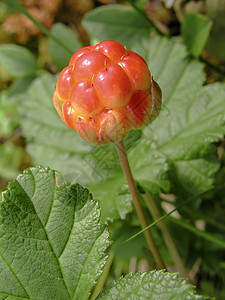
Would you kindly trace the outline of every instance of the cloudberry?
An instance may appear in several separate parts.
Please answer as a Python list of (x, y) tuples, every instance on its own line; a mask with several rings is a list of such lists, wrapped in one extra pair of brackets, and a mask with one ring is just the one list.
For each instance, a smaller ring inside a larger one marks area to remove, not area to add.
[(127, 135), (130, 129), (137, 129), (154, 120), (157, 116), (161, 107), (161, 90), (157, 83), (152, 79), (147, 65), (143, 58), (134, 52), (126, 50), (124, 46), (114, 41), (104, 41), (94, 46), (88, 46), (81, 49), (74, 53), (71, 58), (68, 66), (63, 69), (58, 78), (53, 98), (56, 109), (64, 123), (71, 128), (78, 131), (79, 135), (87, 141), (93, 144), (101, 144), (120, 141)]

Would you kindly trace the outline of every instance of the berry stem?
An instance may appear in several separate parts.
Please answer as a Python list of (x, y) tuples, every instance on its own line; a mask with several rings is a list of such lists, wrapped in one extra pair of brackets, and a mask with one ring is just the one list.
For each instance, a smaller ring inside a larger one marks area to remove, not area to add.
[[(148, 225), (140, 200), (135, 184), (131, 171), (129, 163), (127, 158), (126, 151), (124, 146), (123, 141), (121, 141), (116, 143), (116, 146), (118, 154), (122, 167), (124, 173), (127, 181), (130, 192), (132, 196), (134, 205), (139, 219), (141, 224), (142, 229), (146, 228)], [(156, 263), (159, 269), (166, 269), (165, 265), (163, 261), (156, 245), (153, 239), (150, 229), (144, 231), (144, 234), (150, 249), (152, 253)]]

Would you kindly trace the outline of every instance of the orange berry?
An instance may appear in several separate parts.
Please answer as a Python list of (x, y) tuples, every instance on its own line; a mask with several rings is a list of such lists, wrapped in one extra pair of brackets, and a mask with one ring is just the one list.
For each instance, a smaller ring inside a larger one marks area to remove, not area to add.
[(143, 58), (134, 52), (130, 51), (128, 51), (126, 56), (123, 57), (118, 63), (126, 72), (130, 78), (133, 83), (136, 90), (146, 90), (150, 88), (151, 82), (151, 75), (147, 65)]
[(77, 60), (74, 67), (74, 75), (76, 79), (76, 83), (82, 80), (89, 80), (91, 81), (95, 75), (99, 73), (99, 72), (107, 69), (107, 66), (109, 66), (111, 62), (109, 58), (103, 54), (99, 53), (101, 52), (97, 52), (91, 51), (93, 52), (89, 52), (85, 53), (80, 57)]
[(124, 46), (117, 42), (109, 40), (110, 41), (105, 41), (101, 42), (94, 47), (94, 50), (96, 50), (100, 52), (106, 56), (115, 63), (122, 59), (122, 57), (126, 55), (127, 53), (126, 49)]
[(94, 86), (95, 86), (100, 98), (102, 102), (106, 108), (111, 108), (122, 107), (128, 103), (132, 92), (132, 85), (130, 80), (124, 70), (117, 64), (112, 64), (114, 65), (110, 65), (106, 71), (102, 71), (97, 74), (93, 81)]
[(137, 129), (154, 120), (160, 111), (162, 94), (159, 86), (151, 77), (150, 72), (146, 63), (142, 57), (131, 51), (127, 51), (124, 46), (114, 41), (104, 41), (94, 46), (87, 46), (75, 52), (71, 58), (68, 66), (62, 70), (58, 78), (55, 91), (53, 97), (53, 102), (63, 122), (72, 129), (77, 130), (80, 136), (87, 141), (93, 144), (101, 144), (120, 141), (127, 135), (130, 129)]
[(76, 112), (70, 102), (66, 102), (68, 103), (64, 103), (62, 107), (62, 111), (63, 117), (65, 124), (71, 128), (76, 130), (77, 115)]
[(84, 47), (75, 52), (72, 56), (69, 62), (69, 66), (74, 65), (75, 65), (75, 64), (79, 57), (81, 57), (84, 53), (89, 52), (94, 48), (91, 46), (87, 46), (85, 47)]
[(72, 66), (68, 66), (62, 70), (59, 76), (57, 81), (56, 88), (57, 94), (60, 100), (66, 102), (70, 100), (70, 95), (72, 88), (75, 83), (75, 79), (73, 74), (73, 70)]
[(89, 81), (81, 81), (77, 83), (76, 83), (73, 88), (71, 94), (71, 104), (74, 109), (79, 116), (88, 117), (90, 117), (100, 112), (104, 107), (103, 105), (99, 100), (97, 93), (95, 89)]
[(149, 123), (150, 114), (152, 109), (152, 104), (151, 93), (148, 91), (136, 91), (132, 96), (130, 101), (127, 106), (127, 111), (126, 115), (130, 122), (130, 126), (135, 129), (135, 128), (139, 128), (143, 126), (148, 123)]

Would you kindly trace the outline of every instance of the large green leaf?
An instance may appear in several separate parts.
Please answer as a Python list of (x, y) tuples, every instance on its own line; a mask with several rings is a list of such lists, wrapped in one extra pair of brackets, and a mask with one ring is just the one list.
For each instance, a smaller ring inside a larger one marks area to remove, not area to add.
[[(177, 188), (189, 185), (189, 191), (196, 193), (206, 190), (212, 185), (215, 173), (218, 168), (218, 163), (216, 160), (216, 154), (208, 153), (208, 145), (223, 138), (225, 131), (225, 85), (220, 83), (206, 86), (203, 87), (204, 75), (202, 71), (202, 65), (197, 61), (188, 59), (186, 50), (182, 43), (164, 38), (156, 36), (148, 40), (145, 39), (132, 48), (138, 52), (146, 59), (149, 64), (152, 73), (161, 86), (163, 93), (163, 106), (159, 116), (153, 123), (145, 127), (143, 131), (145, 139), (152, 143), (145, 155), (149, 157), (151, 151), (158, 151), (164, 155), (169, 160), (174, 172), (180, 174), (179, 181), (175, 180)], [(137, 151), (136, 158), (138, 157), (140, 151)], [(190, 186), (194, 186), (194, 189), (190, 189)]]
[(100, 41), (107, 40), (114, 40), (127, 45), (125, 46), (129, 46), (137, 40), (144, 36), (148, 36), (152, 28), (150, 24), (146, 18), (140, 13), (133, 9), (132, 7), (119, 5), (108, 5), (106, 6), (102, 6), (86, 14), (83, 20), (83, 24), (85, 28), (89, 33), (92, 37)]
[(69, 61), (72, 54), (82, 47), (81, 43), (77, 36), (76, 36), (72, 30), (65, 25), (61, 23), (55, 23), (52, 27), (50, 32), (59, 39), (60, 39), (62, 43), (68, 46), (68, 47), (71, 51), (71, 53), (60, 45), (54, 40), (50, 38), (49, 41), (49, 50), (52, 62), (57, 66), (59, 70), (63, 69), (66, 65), (67, 66)]
[(215, 179), (215, 174), (219, 168), (219, 163), (215, 155), (210, 157), (204, 158), (206, 159), (201, 158), (186, 160), (179, 160), (173, 161), (171, 168), (171, 177), (178, 185), (174, 189), (177, 195), (182, 197), (183, 193), (186, 199), (189, 193), (193, 195), (203, 192), (213, 186)]
[(73, 185), (67, 184), (58, 187), (56, 181), (56, 172), (47, 168), (37, 167), (27, 170), (15, 180), (9, 184), (8, 190), (3, 193), (0, 208), (1, 221), (0, 226), (0, 263), (1, 267), (0, 278), (0, 298), (19, 299), (87, 299), (106, 261), (105, 249), (109, 246), (107, 229), (99, 223), (100, 211), (98, 203), (92, 200), (92, 197), (88, 190), (77, 184)]
[(19, 77), (23, 77), (34, 74), (35, 73), (37, 68), (35, 59), (31, 52), (27, 49), (21, 46), (10, 44), (6, 44), (4, 45), (0, 45), (0, 63), (12, 76)]
[(153, 194), (158, 194), (159, 190), (163, 190), (164, 192), (168, 192), (170, 188), (170, 183), (168, 177), (166, 173), (168, 169), (168, 165), (166, 159), (164, 155), (158, 151), (151, 150), (151, 145), (145, 138), (139, 141), (138, 145), (129, 151), (128, 156), (132, 171), (136, 180), (141, 184), (141, 186)]
[(110, 284), (97, 298), (98, 300), (102, 299), (106, 300), (108, 299), (112, 300), (123, 299), (149, 299), (156, 300), (183, 299), (181, 300), (195, 299), (202, 300), (207, 298), (195, 295), (194, 286), (187, 284), (184, 279), (178, 278), (178, 274), (174, 273), (165, 272), (162, 270), (158, 271), (146, 272), (142, 273), (129, 274)]
[(122, 172), (116, 172), (104, 180), (105, 181), (95, 182), (90, 185), (90, 188), (94, 196), (94, 198), (100, 202), (101, 210), (102, 222), (105, 222), (107, 220), (111, 220), (119, 218), (124, 219), (127, 213), (132, 211), (133, 209), (132, 203), (132, 199), (128, 189), (124, 175)]
[(151, 71), (161, 88), (163, 93), (163, 106), (159, 116), (153, 123), (145, 127), (143, 132), (146, 138), (150, 140), (153, 149), (161, 151), (172, 159), (192, 158), (200, 154), (204, 145), (217, 141), (223, 138), (225, 131), (225, 84), (219, 83), (206, 86), (202, 86), (205, 78), (203, 71), (202, 72), (203, 65), (195, 60), (191, 60), (187, 58), (187, 53), (182, 43), (155, 36), (148, 40), (145, 39), (133, 48), (147, 60)]
[[(195, 60), (189, 58), (186, 48), (178, 39), (169, 39), (165, 37), (161, 37), (156, 35), (151, 35), (150, 39), (144, 38), (140, 40), (132, 46), (132, 50), (140, 54), (146, 61), (154, 78), (159, 84), (162, 90), (163, 98), (163, 103), (164, 105), (160, 114), (157, 120), (163, 119), (164, 123), (166, 123), (165, 117), (170, 114), (172, 109), (176, 108), (178, 113), (183, 110), (182, 108), (189, 103), (190, 99), (194, 97), (194, 93), (198, 91), (204, 82), (205, 78), (203, 70), (204, 65)], [(154, 126), (157, 121), (155, 121), (149, 126), (150, 132), (158, 126)], [(162, 110), (164, 113), (162, 116)]]

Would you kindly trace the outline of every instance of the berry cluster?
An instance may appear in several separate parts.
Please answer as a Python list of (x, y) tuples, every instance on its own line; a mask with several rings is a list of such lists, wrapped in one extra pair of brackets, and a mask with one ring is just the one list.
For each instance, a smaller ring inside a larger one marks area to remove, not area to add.
[(93, 144), (101, 144), (120, 141), (127, 135), (130, 129), (137, 129), (148, 123), (156, 118), (160, 110), (161, 104), (161, 91), (157, 83), (152, 79), (147, 65), (143, 58), (134, 52), (126, 50), (124, 46), (114, 41), (104, 41), (94, 46), (88, 46), (81, 49), (74, 53), (70, 60), (69, 65), (63, 69), (58, 78), (53, 98), (54, 104), (61, 118), (66, 125), (77, 131), (82, 138)]

